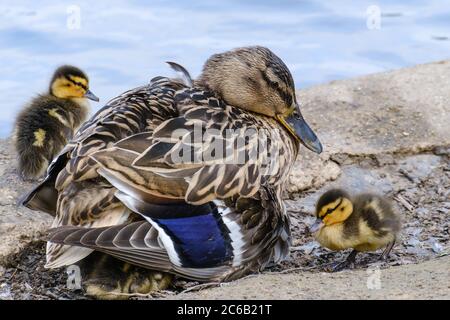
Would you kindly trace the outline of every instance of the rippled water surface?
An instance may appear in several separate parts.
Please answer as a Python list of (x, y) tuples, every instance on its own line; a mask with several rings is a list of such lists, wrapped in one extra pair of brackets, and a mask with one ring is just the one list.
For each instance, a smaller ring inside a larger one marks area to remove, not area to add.
[[(450, 1), (351, 1), (312, 1), (306, 0), (260, 1), (208, 1), (204, 0), (186, 1), (97, 1), (77, 0), (68, 2), (60, 1), (6, 1), (0, 2), (0, 137), (9, 136), (15, 115), (30, 97), (47, 89), (49, 78), (54, 68), (63, 63), (70, 63), (85, 69), (91, 79), (91, 89), (101, 98), (101, 102), (92, 105), (94, 111), (111, 98), (128, 89), (145, 83), (155, 75), (172, 75), (164, 61), (173, 60), (185, 65), (193, 75), (198, 75), (206, 58), (213, 53), (244, 45), (259, 44), (271, 48), (286, 62), (292, 72), (298, 88), (307, 87), (315, 84), (422, 63), (450, 58)], [(76, 17), (78, 10), (80, 18), (78, 25)]]

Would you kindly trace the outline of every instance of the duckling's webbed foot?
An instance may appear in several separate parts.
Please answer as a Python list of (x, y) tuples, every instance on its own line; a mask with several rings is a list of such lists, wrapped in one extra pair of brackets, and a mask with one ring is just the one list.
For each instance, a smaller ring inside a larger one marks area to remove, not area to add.
[(326, 271), (331, 272), (336, 272), (341, 271), (348, 268), (353, 268), (356, 256), (358, 252), (359, 251), (353, 250), (348, 256), (345, 261), (341, 262), (337, 262), (327, 267), (326, 266)]
[(146, 269), (134, 266), (105, 254), (95, 253), (92, 258), (88, 257), (87, 261), (83, 261), (82, 266), (84, 277), (83, 285), (87, 295), (91, 296), (97, 299), (110, 300), (127, 299), (134, 294), (147, 294), (151, 292), (165, 289), (171, 284), (173, 277), (171, 274)]
[(387, 260), (388, 257), (390, 253), (396, 242), (395, 240), (391, 242), (390, 242), (385, 249), (381, 255), (379, 259), (383, 261)]

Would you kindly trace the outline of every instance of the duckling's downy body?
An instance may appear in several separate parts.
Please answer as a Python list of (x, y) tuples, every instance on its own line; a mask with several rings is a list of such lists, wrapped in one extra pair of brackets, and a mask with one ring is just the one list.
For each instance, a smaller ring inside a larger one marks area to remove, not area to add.
[(18, 155), (20, 173), (24, 178), (31, 179), (38, 178), (44, 174), (49, 163), (72, 137), (75, 131), (86, 119), (89, 111), (89, 104), (87, 99), (98, 100), (88, 89), (88, 79), (84, 72), (73, 66), (62, 66), (56, 70), (51, 81), (48, 93), (36, 97), (21, 111), (16, 120), (15, 127), (15, 144)]
[(332, 250), (342, 250), (350, 248), (354, 249), (345, 263), (338, 266), (343, 267), (352, 262), (357, 252), (372, 251), (385, 247), (387, 247), (381, 258), (386, 258), (395, 243), (396, 237), (400, 229), (400, 221), (387, 200), (380, 196), (373, 194), (360, 194), (351, 198), (344, 190), (334, 189), (325, 193), (319, 200), (316, 207), (316, 212), (317, 220), (311, 230), (314, 234), (315, 239), (323, 246)]

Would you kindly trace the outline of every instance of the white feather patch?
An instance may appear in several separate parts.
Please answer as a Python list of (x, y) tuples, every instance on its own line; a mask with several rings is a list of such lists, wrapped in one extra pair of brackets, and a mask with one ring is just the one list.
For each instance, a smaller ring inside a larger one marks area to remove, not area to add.
[[(181, 261), (175, 249), (174, 244), (172, 240), (166, 233), (158, 224), (148, 217), (142, 214), (140, 215), (153, 226), (158, 232), (158, 239), (161, 240), (162, 247), (166, 248), (171, 263), (177, 266), (181, 266)], [(141, 214), (135, 204), (135, 201), (140, 201), (122, 192), (116, 192), (116, 197), (125, 205), (131, 210), (136, 213)]]
[(241, 231), (241, 226), (236, 222), (231, 219), (226, 215), (232, 213), (231, 209), (225, 206), (223, 202), (219, 200), (214, 200), (214, 202), (218, 208), (219, 212), (221, 215), (223, 221), (229, 230), (230, 232), (231, 244), (233, 248), (233, 254), (234, 256), (232, 265), (235, 267), (239, 266), (242, 262), (242, 253), (245, 246), (245, 242), (243, 240), (243, 235)]

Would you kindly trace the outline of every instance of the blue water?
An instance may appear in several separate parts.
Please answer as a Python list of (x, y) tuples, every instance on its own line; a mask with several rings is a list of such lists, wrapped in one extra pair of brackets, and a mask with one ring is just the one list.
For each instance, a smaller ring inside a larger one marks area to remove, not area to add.
[[(91, 90), (101, 98), (101, 102), (92, 104), (93, 112), (111, 98), (128, 89), (145, 83), (155, 75), (173, 75), (163, 61), (169, 60), (176, 61), (187, 67), (193, 75), (198, 75), (205, 60), (210, 54), (245, 45), (258, 44), (269, 47), (285, 61), (293, 74), (297, 88), (304, 88), (315, 84), (450, 58), (450, 1), (419, 0), (405, 1), (312, 1), (306, 0), (260, 1), (208, 1), (204, 0), (186, 1), (115, 1), (43, 1), (1, 0), (0, 10), (0, 138), (10, 134), (15, 115), (32, 96), (47, 89), (49, 79), (54, 68), (63, 63), (75, 64), (85, 70), (91, 78)], [(70, 7), (73, 3), (79, 7), (80, 24), (70, 24), (76, 16)], [(376, 5), (380, 14), (371, 10), (370, 5)]]

